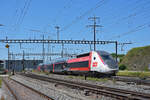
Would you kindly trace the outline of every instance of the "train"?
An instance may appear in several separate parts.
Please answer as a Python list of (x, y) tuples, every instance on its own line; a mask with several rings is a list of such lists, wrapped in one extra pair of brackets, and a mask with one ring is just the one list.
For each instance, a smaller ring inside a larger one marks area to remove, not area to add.
[(48, 61), (50, 62), (40, 64), (37, 66), (37, 70), (40, 71), (46, 71), (52, 73), (67, 74), (84, 75), (91, 75), (95, 76), (104, 75), (116, 75), (116, 72), (117, 74), (119, 67), (118, 69), (118, 64), (114, 59), (108, 52), (104, 51), (90, 51), (90, 52), (78, 55), (72, 58), (65, 58), (57, 59), (53, 61)]

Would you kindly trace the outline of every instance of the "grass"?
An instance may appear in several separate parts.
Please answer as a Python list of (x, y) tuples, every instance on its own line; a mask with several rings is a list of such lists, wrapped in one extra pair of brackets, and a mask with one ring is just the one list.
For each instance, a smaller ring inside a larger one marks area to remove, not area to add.
[(88, 77), (87, 80), (97, 81), (106, 82), (109, 80), (106, 78), (100, 78)]
[[(87, 77), (86, 80), (97, 81), (105, 82), (109, 80), (106, 78), (99, 78), (91, 77)], [(74, 79), (77, 78), (75, 79), (80, 79), (84, 80), (86, 78), (83, 76), (75, 76), (69, 75), (68, 78)]]
[(150, 71), (120, 71), (116, 74), (119, 76), (128, 76), (139, 77), (143, 78), (144, 77), (150, 77)]
[(1, 89), (2, 81), (2, 77), (0, 77), (0, 87)]
[(32, 70), (33, 73), (42, 74), (50, 75), (49, 74), (51, 73), (42, 71)]

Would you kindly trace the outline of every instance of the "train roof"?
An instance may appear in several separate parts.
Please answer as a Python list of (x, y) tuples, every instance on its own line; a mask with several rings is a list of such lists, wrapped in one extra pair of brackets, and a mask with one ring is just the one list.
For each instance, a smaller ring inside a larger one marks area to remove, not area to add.
[[(76, 57), (78, 58), (81, 57), (89, 56), (91, 54), (89, 53), (93, 51), (91, 51), (89, 52), (77, 55)], [(96, 52), (102, 55), (109, 55), (109, 53), (105, 51), (100, 50), (96, 51)]]
[[(59, 62), (65, 62), (70, 59), (75, 57), (66, 57), (64, 58), (58, 58), (54, 60), (48, 61), (46, 61), (45, 63), (41, 63), (38, 65), (44, 65), (53, 64)], [(83, 57), (88, 56), (89, 56), (90, 52), (93, 52), (91, 51), (89, 52), (77, 55), (75, 58)], [(109, 55), (109, 53), (105, 51), (100, 50), (95, 52), (99, 53), (101, 55)]]
[(48, 61), (47, 61), (44, 63), (42, 64), (47, 64), (45, 65), (50, 64), (51, 64), (59, 62), (65, 62), (72, 57), (67, 57), (65, 58), (58, 58), (54, 60)]
[(77, 58), (82, 57), (89, 56), (90, 54), (90, 52), (88, 53), (81, 54), (76, 56)]
[(105, 51), (95, 51), (97, 52), (101, 55), (109, 55), (109, 53)]

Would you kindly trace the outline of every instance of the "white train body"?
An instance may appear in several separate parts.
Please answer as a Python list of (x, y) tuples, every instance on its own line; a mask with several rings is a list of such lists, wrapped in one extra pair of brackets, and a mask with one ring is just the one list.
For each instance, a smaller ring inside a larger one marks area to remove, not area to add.
[(111, 56), (110, 54), (104, 51), (99, 51), (95, 52), (97, 51), (92, 51), (91, 54), (91, 60), (90, 71), (92, 71), (109, 74), (110, 73), (111, 75), (111, 73), (116, 71), (117, 73), (118, 69), (118, 66), (116, 62)]

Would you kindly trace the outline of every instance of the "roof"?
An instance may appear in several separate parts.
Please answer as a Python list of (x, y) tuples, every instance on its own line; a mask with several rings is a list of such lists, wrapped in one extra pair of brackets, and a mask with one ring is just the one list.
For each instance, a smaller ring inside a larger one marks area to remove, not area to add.
[(0, 59), (0, 63), (3, 63), (5, 61), (1, 60)]

